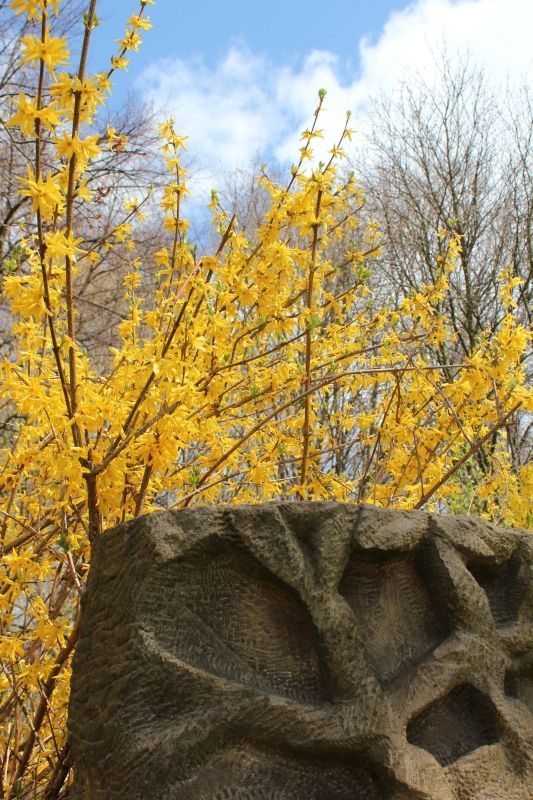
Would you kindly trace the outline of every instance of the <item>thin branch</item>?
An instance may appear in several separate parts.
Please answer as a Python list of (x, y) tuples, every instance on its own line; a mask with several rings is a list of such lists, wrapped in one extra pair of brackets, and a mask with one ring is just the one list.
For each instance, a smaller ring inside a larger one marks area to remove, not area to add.
[[(77, 407), (77, 371), (75, 345), (75, 333), (73, 287), (73, 265), (71, 256), (67, 255), (65, 261), (65, 288), (67, 319), (67, 329), (70, 340), (69, 351), (69, 375), (70, 401), (72, 413), (75, 414)], [(74, 149), (69, 162), (66, 201), (66, 238), (69, 239), (73, 228), (73, 210), (75, 194), (75, 184), (77, 161), (77, 154)], [(85, 30), (77, 75), (80, 85), (84, 82), (90, 39), (95, 16), (96, 0), (91, 0), (85, 21)], [(73, 141), (76, 137), (80, 126), (80, 118), (82, 91), (81, 89), (74, 92), (74, 104), (71, 137)], [(82, 442), (78, 431), (77, 436), (79, 440), (78, 445)], [(77, 425), (73, 425), (73, 434), (77, 429)]]
[(33, 719), (30, 732), (26, 741), (24, 747), (12, 785), (8, 789), (5, 800), (10, 800), (13, 796), (13, 791), (24, 774), (33, 750), (38, 733), (44, 720), (49, 703), (57, 682), (61, 670), (73, 651), (79, 635), (79, 623), (72, 631), (58, 655), (55, 661), (50, 674), (42, 689), (42, 696)]
[(435, 493), (441, 486), (445, 483), (474, 455), (480, 450), (484, 443), (490, 439), (507, 421), (520, 407), (523, 403), (519, 402), (503, 417), (494, 424), (485, 435), (474, 444), (461, 459), (455, 462), (452, 468), (423, 495), (414, 507), (416, 509), (422, 507)]
[(305, 380), (304, 385), (306, 392), (304, 404), (304, 415), (302, 435), (303, 439), (302, 459), (301, 463), (300, 484), (301, 488), (305, 485), (310, 439), (311, 395), (308, 391), (311, 385), (312, 349), (313, 330), (311, 313), (313, 306), (314, 278), (316, 267), (316, 257), (319, 238), (319, 218), (322, 196), (322, 190), (318, 190), (315, 211), (315, 220), (313, 227), (311, 254), (307, 290), (306, 304), (310, 317), (307, 322), (305, 337)]

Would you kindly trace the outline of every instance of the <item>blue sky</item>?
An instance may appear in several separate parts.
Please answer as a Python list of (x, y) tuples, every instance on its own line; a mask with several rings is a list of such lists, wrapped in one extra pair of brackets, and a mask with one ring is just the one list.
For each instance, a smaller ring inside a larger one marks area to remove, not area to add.
[[(363, 143), (372, 98), (382, 92), (395, 92), (401, 79), (412, 82), (418, 74), (427, 80), (437, 79), (439, 58), (445, 47), (448, 61), (467, 58), (484, 69), (488, 80), (504, 92), (508, 81), (532, 85), (533, 67), (531, 41), (533, 26), (533, 0), (320, 0), (269, 0), (268, 4), (242, 0), (159, 0), (150, 11), (154, 29), (145, 33), (140, 53), (132, 56), (129, 72), (117, 74), (113, 105), (118, 107), (130, 91), (160, 111), (161, 116), (172, 116), (180, 133), (189, 136), (189, 158), (196, 181), (210, 187), (215, 176), (265, 160), (290, 164), (298, 153), (299, 136), (312, 117), (319, 88), (329, 91), (321, 124), (325, 132), (323, 151), (315, 154), (324, 157), (344, 123), (346, 110), (352, 111), (357, 143)], [(90, 67), (94, 70), (106, 68), (116, 37), (122, 36), (128, 15), (134, 10), (132, 0), (100, 0), (97, 11), (103, 22), (96, 32)]]
[[(115, 102), (120, 101), (148, 65), (159, 59), (176, 56), (187, 58), (202, 56), (207, 64), (214, 64), (222, 58), (231, 46), (238, 46), (268, 57), (270, 61), (286, 63), (300, 59), (312, 50), (326, 50), (340, 55), (340, 67), (346, 76), (358, 70), (358, 43), (364, 36), (372, 40), (379, 35), (391, 13), (411, 5), (407, 0), (310, 0), (271, 0), (267, 3), (247, 0), (158, 0), (149, 11), (154, 28), (145, 35), (142, 49), (132, 60), (128, 73), (120, 75), (116, 83)], [(101, 25), (95, 36), (91, 64), (94, 69), (107, 65), (111, 47), (122, 30), (133, 3), (129, 0), (99, 0), (98, 9)]]

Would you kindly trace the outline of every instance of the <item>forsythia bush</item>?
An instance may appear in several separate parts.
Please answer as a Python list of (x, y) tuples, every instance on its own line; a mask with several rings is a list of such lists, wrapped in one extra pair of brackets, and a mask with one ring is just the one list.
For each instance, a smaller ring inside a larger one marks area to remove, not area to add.
[[(13, 349), (0, 364), (1, 393), (19, 423), (0, 451), (0, 544), (2, 559), (0, 654), (1, 776), (5, 798), (62, 797), (68, 792), (70, 760), (65, 731), (70, 659), (78, 633), (78, 608), (93, 542), (104, 529), (147, 512), (209, 502), (255, 502), (280, 499), (331, 499), (410, 508), (466, 510), (464, 485), (474, 476), (470, 507), (497, 522), (521, 526), (531, 523), (532, 467), (513, 468), (507, 437), (518, 413), (532, 413), (532, 397), (525, 387), (523, 363), (530, 335), (513, 318), (515, 279), (503, 268), (500, 294), (507, 311), (494, 335), (484, 337), (465, 362), (435, 367), (430, 354), (452, 336), (439, 309), (462, 246), (454, 232), (434, 232), (447, 239), (447, 257), (438, 266), (438, 279), (389, 307), (374, 305), (369, 279), (371, 260), (379, 248), (378, 230), (359, 221), (363, 199), (353, 176), (338, 170), (350, 134), (349, 119), (327, 163), (314, 164), (312, 154), (325, 95), (321, 90), (312, 126), (303, 133), (299, 160), (283, 187), (261, 174), (262, 189), (269, 199), (268, 212), (251, 238), (213, 197), (210, 209), (218, 243), (211, 253), (199, 255), (189, 238), (183, 207), (188, 178), (180, 159), (185, 143), (170, 121), (159, 127), (168, 180), (160, 198), (166, 243), (156, 242), (149, 264), (136, 253), (135, 224), (144, 201), (128, 200), (124, 218), (111, 236), (86, 246), (81, 219), (92, 192), (85, 179), (87, 164), (118, 144), (112, 128), (104, 139), (93, 132), (97, 114), (105, 105), (114, 70), (123, 69), (150, 24), (144, 12), (152, 0), (142, 0), (106, 73), (86, 75), (87, 53), (96, 18), (96, 1), (89, 1), (77, 71), (69, 70), (69, 42), (53, 33), (62, 0), (12, 0), (14, 12), (27, 15), (36, 32), (23, 38), (23, 60), (35, 69), (35, 93), (19, 95), (9, 125), (34, 144), (33, 157), (20, 181), (21, 195), (30, 198), (32, 218), (27, 220), (18, 265), (3, 280), (2, 293), (10, 308)], [(127, 255), (123, 289), (129, 314), (118, 325), (120, 345), (112, 349), (106, 369), (97, 368), (77, 338), (76, 284), (119, 245)], [(337, 455), (348, 450), (358, 458), (343, 460)]]

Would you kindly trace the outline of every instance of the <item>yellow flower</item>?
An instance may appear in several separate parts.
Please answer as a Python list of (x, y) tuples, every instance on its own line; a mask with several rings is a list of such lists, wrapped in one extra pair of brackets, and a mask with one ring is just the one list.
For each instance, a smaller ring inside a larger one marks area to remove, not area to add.
[(46, 313), (46, 308), (44, 300), (42, 287), (39, 279), (34, 276), (28, 276), (21, 279), (19, 276), (5, 276), (3, 283), (3, 290), (4, 296), (8, 298), (10, 306), (11, 313), (25, 319), (32, 317), (40, 321)]
[(79, 159), (81, 172), (84, 169), (88, 161), (98, 156), (101, 151), (97, 144), (98, 139), (98, 135), (94, 135), (82, 140), (76, 135), (73, 136), (66, 134), (55, 141), (59, 155), (68, 160), (74, 155)]
[(128, 21), (134, 30), (138, 28), (148, 31), (153, 27), (149, 19), (150, 18), (144, 18), (138, 15), (132, 15)]
[(55, 14), (57, 16), (59, 12), (59, 0), (48, 0), (48, 5), (45, 4), (44, 0), (12, 0), (11, 7), (17, 15), (19, 14), (26, 13), (30, 21), (41, 18), (41, 14), (46, 11), (48, 7), (52, 7)]
[(129, 64), (129, 60), (123, 56), (120, 57), (114, 56), (111, 59), (112, 68), (117, 69), (126, 70)]
[(28, 137), (33, 136), (34, 132), (35, 120), (39, 118), (50, 132), (56, 126), (60, 121), (60, 117), (56, 107), (53, 103), (38, 110), (35, 101), (30, 100), (25, 94), (19, 94), (18, 100), (16, 101), (18, 110), (7, 122), (7, 127), (19, 127), (23, 134)]
[(164, 247), (155, 253), (154, 254), (154, 261), (156, 265), (161, 266), (168, 266), (170, 260), (168, 251), (166, 247)]
[(77, 254), (82, 251), (77, 246), (82, 241), (81, 237), (75, 240), (71, 231), (67, 237), (63, 231), (51, 232), (45, 234), (46, 254), (46, 260), (49, 264), (53, 261), (60, 263), (68, 256), (74, 262)]
[(61, 119), (57, 109), (54, 103), (42, 108), (36, 113), (38, 118), (42, 121), (48, 130), (48, 131), (52, 132), (55, 127), (60, 123)]
[(35, 177), (29, 165), (27, 165), (27, 178), (17, 178), (26, 187), (20, 190), (21, 195), (31, 198), (32, 202), (32, 212), (40, 211), (44, 220), (50, 220), (57, 210), (61, 210), (63, 206), (63, 196), (57, 178), (52, 176), (49, 172), (47, 179), (43, 180), (42, 176)]
[(81, 81), (76, 77), (64, 72), (59, 75), (50, 88), (50, 93), (56, 100), (59, 107), (71, 114), (75, 95), (79, 94), (81, 99), (80, 108), (80, 121), (89, 122), (97, 109), (104, 101), (104, 95), (109, 87), (109, 82), (105, 76), (101, 74)]
[(125, 50), (133, 50), (134, 52), (138, 52), (141, 42), (141, 38), (140, 34), (133, 30), (128, 29), (126, 32), (125, 38), (123, 39), (116, 40), (121, 47)]
[(22, 37), (23, 53), (22, 60), (22, 64), (43, 61), (50, 73), (54, 74), (55, 67), (59, 66), (68, 62), (70, 57), (69, 51), (67, 45), (67, 40), (63, 37), (51, 37), (46, 31), (43, 42), (39, 37), (32, 35)]
[(100, 255), (97, 251), (93, 250), (87, 253), (87, 257), (91, 265), (96, 265), (100, 260)]
[(57, 99), (63, 106), (73, 102), (74, 94), (73, 96), (75, 78), (65, 72), (61, 72), (56, 79), (50, 86), (50, 92), (51, 96)]
[(112, 83), (109, 78), (107, 72), (99, 73), (95, 76), (95, 78), (99, 93), (110, 93), (112, 88)]
[(76, 194), (79, 200), (82, 200), (86, 202), (90, 202), (93, 197), (93, 191), (88, 188), (87, 183), (88, 178), (83, 178), (78, 184), (76, 190)]
[(17, 112), (7, 121), (7, 127), (13, 127), (18, 126), (24, 135), (29, 137), (33, 135), (36, 115), (36, 106), (35, 102), (30, 100), (25, 94), (19, 94), (17, 105)]
[(33, 630), (33, 634), (37, 640), (42, 641), (47, 649), (49, 649), (56, 645), (63, 646), (65, 642), (65, 635), (64, 624), (60, 621), (54, 621), (46, 618), (44, 619), (40, 619)]
[(124, 277), (124, 286), (131, 291), (135, 290), (140, 285), (141, 281), (141, 276), (139, 272), (132, 272)]
[(184, 136), (176, 134), (174, 130), (174, 120), (171, 119), (157, 126), (160, 137), (166, 141), (164, 142), (171, 144), (174, 148), (186, 150), (187, 149), (185, 143), (189, 136)]
[(0, 639), (0, 658), (12, 661), (19, 657), (24, 657), (25, 652), (23, 640), (8, 636), (2, 636)]

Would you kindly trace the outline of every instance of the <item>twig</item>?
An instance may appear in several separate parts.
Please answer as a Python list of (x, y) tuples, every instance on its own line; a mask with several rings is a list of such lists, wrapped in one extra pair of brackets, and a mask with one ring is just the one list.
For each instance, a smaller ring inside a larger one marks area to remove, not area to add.
[(44, 792), (44, 800), (56, 800), (62, 787), (64, 784), (72, 765), (72, 757), (68, 741), (62, 749), (57, 760)]
[[(67, 317), (67, 329), (70, 340), (69, 351), (69, 376), (70, 402), (72, 414), (75, 414), (77, 407), (77, 371), (75, 345), (74, 303), (73, 296), (73, 265), (71, 256), (67, 255), (65, 259), (65, 290)], [(72, 233), (73, 223), (73, 209), (75, 193), (75, 184), (77, 160), (77, 154), (74, 150), (69, 161), (66, 201), (66, 234), (67, 241)], [(84, 82), (89, 45), (96, 7), (96, 0), (91, 0), (86, 17), (84, 34), (77, 76), (80, 84)], [(74, 103), (71, 136), (73, 141), (76, 137), (80, 126), (80, 118), (82, 90), (80, 89), (74, 92)], [(79, 439), (78, 446), (82, 443), (77, 424), (73, 428), (73, 435)]]
[(136, 500), (134, 516), (136, 517), (141, 514), (150, 480), (153, 468), (152, 464), (147, 464), (145, 467), (139, 491), (137, 495)]
[(319, 238), (319, 218), (322, 196), (322, 190), (318, 190), (315, 211), (315, 221), (313, 225), (311, 256), (309, 271), (306, 303), (310, 316), (307, 322), (305, 336), (305, 377), (304, 386), (307, 393), (304, 402), (304, 415), (302, 435), (303, 443), (300, 479), (300, 485), (303, 489), (306, 477), (310, 438), (311, 395), (308, 391), (311, 385), (312, 355), (312, 320), (311, 313), (313, 305), (314, 278), (316, 267), (316, 256)]
[(416, 509), (421, 507), (433, 496), (435, 492), (455, 474), (475, 453), (479, 451), (483, 444), (495, 434), (520, 407), (523, 403), (519, 402), (503, 417), (494, 424), (485, 435), (472, 446), (463, 457), (456, 462), (448, 472), (425, 493), (414, 507)]
[(60, 650), (47, 681), (43, 684), (42, 696), (33, 719), (30, 732), (26, 741), (12, 785), (8, 790), (5, 800), (11, 800), (13, 795), (12, 791), (24, 774), (33, 750), (37, 735), (45, 717), (47, 708), (51, 697), (55, 688), (57, 680), (63, 666), (70, 656), (76, 644), (79, 634), (79, 622), (67, 639), (64, 647)]

